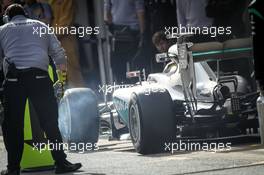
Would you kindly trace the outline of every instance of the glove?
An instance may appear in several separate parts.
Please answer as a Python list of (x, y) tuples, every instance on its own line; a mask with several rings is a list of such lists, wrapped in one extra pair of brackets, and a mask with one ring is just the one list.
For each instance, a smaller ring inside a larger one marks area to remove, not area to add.
[(63, 97), (65, 89), (66, 79), (67, 81), (67, 76), (66, 71), (57, 70), (58, 80), (59, 81), (55, 82), (53, 86), (55, 91), (56, 96), (58, 101), (61, 101), (59, 100)]
[(57, 69), (58, 81), (59, 81), (65, 85), (66, 84), (67, 76), (67, 72), (63, 70), (64, 71), (58, 70)]

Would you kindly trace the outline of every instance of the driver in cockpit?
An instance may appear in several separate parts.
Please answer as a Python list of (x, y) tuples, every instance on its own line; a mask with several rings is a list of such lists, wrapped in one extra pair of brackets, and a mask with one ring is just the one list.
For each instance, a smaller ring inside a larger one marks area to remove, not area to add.
[[(170, 47), (174, 44), (172, 40), (167, 39), (165, 32), (161, 31), (159, 31), (155, 33), (152, 38), (152, 41), (156, 48), (158, 52), (163, 53), (167, 53)], [(163, 73), (167, 73), (174, 72), (177, 70), (177, 66), (178, 67), (176, 63), (171, 61), (172, 62), (164, 63), (164, 66)]]

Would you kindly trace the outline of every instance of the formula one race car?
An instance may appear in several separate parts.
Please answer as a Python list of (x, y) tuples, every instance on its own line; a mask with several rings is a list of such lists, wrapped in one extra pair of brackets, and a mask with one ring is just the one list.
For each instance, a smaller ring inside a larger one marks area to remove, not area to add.
[[(140, 81), (133, 85), (119, 87), (113, 94), (113, 103), (116, 113), (123, 123), (128, 127), (132, 142), (137, 152), (143, 154), (153, 153), (161, 150), (165, 142), (170, 142), (177, 138), (195, 138), (204, 139), (239, 135), (258, 132), (258, 126), (256, 105), (256, 101), (258, 94), (255, 89), (255, 85), (249, 81), (253, 78), (247, 79), (235, 73), (229, 74), (222, 74), (218, 63), (230, 60), (241, 59), (247, 59), (252, 65), (252, 47), (250, 38), (230, 40), (222, 43), (218, 42), (199, 43), (195, 44), (186, 41), (187, 35), (178, 36), (177, 43), (173, 45), (169, 48), (168, 53), (156, 54), (156, 61), (160, 63), (166, 63), (166, 67), (162, 73), (158, 73), (150, 74), (145, 82), (140, 71), (127, 73), (127, 76), (138, 76)], [(215, 73), (208, 64), (211, 60), (217, 62)]]

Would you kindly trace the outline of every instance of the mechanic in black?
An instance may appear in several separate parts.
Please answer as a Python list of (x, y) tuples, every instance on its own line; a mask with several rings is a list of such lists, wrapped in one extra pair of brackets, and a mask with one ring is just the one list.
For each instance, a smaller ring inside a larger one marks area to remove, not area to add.
[(249, 20), (248, 7), (250, 3), (250, 0), (243, 0), (239, 1), (235, 0), (209, 0), (207, 5), (206, 8), (206, 15), (214, 20), (212, 25), (216, 27), (231, 27), (232, 34), (228, 35), (219, 35), (217, 36), (217, 40), (222, 42), (226, 40), (234, 39), (235, 38), (239, 38), (250, 37), (250, 24)]
[[(235, 0), (209, 0), (206, 8), (206, 12), (207, 16), (213, 19), (213, 26), (216, 27), (225, 27), (223, 28), (231, 27), (231, 34), (227, 35), (217, 35), (216, 40), (222, 42), (229, 40), (243, 38), (250, 38), (250, 23), (248, 11), (248, 7), (250, 3), (250, 0), (243, 0), (239, 1)], [(234, 74), (234, 72), (238, 72), (238, 74), (244, 77), (250, 82), (253, 80), (251, 76), (252, 72), (248, 65), (252, 65), (252, 60), (248, 58), (242, 58), (237, 59), (233, 60), (220, 61), (220, 70), (227, 74)]]
[(260, 91), (264, 92), (264, 71), (263, 67), (264, 63), (263, 58), (263, 47), (262, 43), (264, 39), (264, 33), (263, 35), (264, 25), (264, 12), (263, 14), (264, 8), (264, 1), (262, 0), (253, 0), (251, 4), (250, 5), (249, 9), (252, 21), (252, 33), (253, 37), (254, 55), (255, 77), (256, 77), (257, 83), (259, 87)]
[[(5, 81), (3, 86), (4, 90), (4, 103), (5, 115), (2, 127), (4, 140), (8, 155), (8, 161), (7, 170), (1, 172), (1, 175), (16, 175), (20, 174), (20, 162), (22, 157), (24, 142), (24, 116), (25, 106), (27, 98), (31, 101), (39, 117), (40, 124), (47, 137), (51, 143), (57, 144), (62, 143), (62, 139), (58, 126), (58, 108), (53, 88), (53, 84), (48, 75), (49, 56), (54, 59), (58, 69), (66, 72), (66, 59), (65, 52), (54, 34), (45, 34), (40, 37), (34, 29), (41, 28), (48, 30), (48, 26), (39, 21), (26, 18), (24, 10), (22, 6), (18, 4), (13, 4), (6, 9), (4, 18), (10, 20), (6, 24), (0, 27), (0, 62), (3, 62), (3, 68), (5, 76)], [(80, 163), (72, 164), (66, 160), (66, 154), (64, 153), (62, 144), (59, 148), (51, 151), (55, 164), (55, 174), (64, 173), (78, 170), (82, 166)]]
[(104, 0), (104, 15), (105, 21), (109, 26), (110, 31), (113, 35), (114, 39), (112, 43), (111, 66), (112, 68), (114, 81), (120, 83), (125, 82), (127, 83), (126, 75), (127, 67), (127, 63), (131, 64), (132, 69), (137, 69), (141, 64), (143, 68), (146, 65), (145, 60), (139, 56), (139, 52), (143, 52), (145, 43), (145, 11), (144, 0)]

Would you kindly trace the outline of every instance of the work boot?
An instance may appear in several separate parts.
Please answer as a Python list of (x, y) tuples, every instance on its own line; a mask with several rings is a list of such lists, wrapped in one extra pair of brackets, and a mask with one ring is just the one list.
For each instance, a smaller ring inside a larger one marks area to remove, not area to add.
[(57, 174), (61, 174), (71, 172), (76, 171), (82, 167), (82, 164), (81, 163), (77, 163), (73, 164), (68, 161), (65, 159), (64, 161), (60, 162), (56, 162), (55, 165), (55, 173)]
[(20, 170), (13, 170), (13, 171), (6, 169), (8, 170), (5, 170), (1, 171), (1, 175), (20, 175)]

